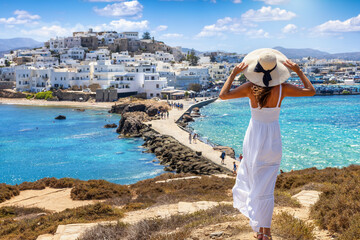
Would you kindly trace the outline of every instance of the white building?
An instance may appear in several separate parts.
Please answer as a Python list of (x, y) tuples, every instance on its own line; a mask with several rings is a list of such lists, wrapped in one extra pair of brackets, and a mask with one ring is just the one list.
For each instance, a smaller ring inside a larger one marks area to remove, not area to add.
[(57, 37), (55, 38), (51, 38), (49, 42), (49, 49), (51, 50), (58, 51), (60, 49), (65, 48), (65, 39), (61, 37)]
[(120, 64), (124, 63), (135, 62), (135, 58), (130, 56), (128, 52), (129, 51), (122, 51), (124, 52), (116, 53), (112, 53), (111, 58), (112, 58), (112, 62), (115, 64)]
[(175, 61), (174, 56), (171, 54), (166, 52), (160, 51), (156, 51), (155, 54), (155, 59), (158, 61), (166, 62), (170, 62)]
[(68, 37), (64, 39), (64, 47), (67, 48), (77, 48), (81, 47), (81, 37)]

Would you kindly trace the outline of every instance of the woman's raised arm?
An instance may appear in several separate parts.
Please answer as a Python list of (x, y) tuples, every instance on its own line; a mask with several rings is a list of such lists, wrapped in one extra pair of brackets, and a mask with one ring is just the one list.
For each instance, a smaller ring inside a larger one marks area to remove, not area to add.
[(315, 95), (316, 91), (312, 84), (302, 71), (298, 65), (289, 60), (287, 60), (284, 64), (285, 66), (289, 68), (293, 71), (297, 73), (297, 74), (300, 78), (305, 88), (301, 88), (290, 84), (284, 84), (284, 89), (283, 91), (284, 97), (294, 97), (311, 96)]
[(242, 62), (234, 68), (231, 74), (228, 78), (221, 90), (220, 95), (219, 93), (219, 98), (223, 100), (237, 98), (245, 97), (248, 96), (249, 90), (251, 86), (251, 83), (245, 83), (231, 91), (230, 90), (233, 81), (235, 77), (247, 67), (247, 65), (246, 64)]

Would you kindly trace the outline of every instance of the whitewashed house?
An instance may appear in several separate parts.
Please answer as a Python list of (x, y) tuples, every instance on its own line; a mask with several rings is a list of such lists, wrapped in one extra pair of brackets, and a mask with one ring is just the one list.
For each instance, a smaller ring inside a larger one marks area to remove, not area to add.
[(58, 51), (60, 49), (65, 48), (65, 39), (62, 37), (58, 37), (54, 38), (51, 38), (49, 42), (49, 49), (54, 51)]

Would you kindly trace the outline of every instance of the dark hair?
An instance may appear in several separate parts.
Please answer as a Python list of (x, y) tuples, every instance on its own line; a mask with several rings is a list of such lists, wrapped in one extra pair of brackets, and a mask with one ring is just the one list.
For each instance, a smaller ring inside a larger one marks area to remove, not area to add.
[(264, 107), (266, 105), (268, 98), (270, 95), (271, 91), (273, 87), (264, 87), (253, 84), (252, 87), (252, 92), (255, 97), (255, 98), (257, 102), (260, 107), (260, 109)]

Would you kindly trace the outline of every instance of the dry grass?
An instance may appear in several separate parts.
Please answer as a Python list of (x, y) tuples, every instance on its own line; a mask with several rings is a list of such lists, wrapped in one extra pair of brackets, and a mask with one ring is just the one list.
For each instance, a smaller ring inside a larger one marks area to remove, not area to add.
[(11, 197), (19, 195), (20, 191), (19, 190), (16, 186), (9, 185), (2, 183), (0, 185), (0, 203), (10, 199)]
[(130, 197), (130, 192), (127, 186), (111, 183), (104, 180), (90, 180), (88, 181), (82, 181), (76, 184), (71, 191), (71, 198), (77, 200), (85, 200), (100, 199), (119, 198), (123, 198)]
[(80, 238), (80, 240), (91, 240), (104, 239), (115, 240), (119, 239), (138, 240), (155, 240), (184, 239), (190, 236), (191, 230), (208, 225), (228, 221), (233, 221), (236, 219), (231, 216), (237, 212), (232, 206), (226, 205), (220, 205), (208, 210), (199, 211), (191, 214), (181, 215), (174, 215), (168, 218), (162, 219), (150, 219), (141, 221), (136, 224), (127, 226), (122, 224), (104, 226), (99, 225), (84, 234)]
[(14, 206), (7, 206), (5, 207), (1, 207), (0, 210), (0, 220), (1, 220), (18, 217), (27, 215), (31, 214), (42, 213), (47, 213), (49, 212), (45, 210), (40, 208), (29, 208)]
[(360, 215), (359, 213), (355, 215), (350, 219), (350, 223), (349, 226), (340, 237), (340, 240), (352, 240), (359, 239), (360, 237)]
[[(72, 209), (67, 209), (61, 212), (38, 217), (31, 219), (25, 219), (17, 221), (11, 218), (7, 218), (4, 220), (0, 221), (0, 233), (1, 239), (8, 240), (18, 240), (22, 239), (31, 240), (35, 240), (39, 235), (49, 233), (54, 233), (60, 224), (82, 223), (104, 220), (114, 220), (123, 217), (123, 213), (118, 209), (108, 205), (100, 203)], [(0, 208), (0, 212), (8, 212), (8, 209)], [(26, 210), (22, 209), (20, 214), (21, 214), (27, 211), (35, 211), (33, 210)]]
[(304, 221), (296, 218), (290, 214), (285, 212), (281, 212), (283, 213), (278, 214), (273, 217), (272, 229), (273, 233), (274, 233), (279, 236), (289, 240), (311, 240), (315, 239), (313, 232), (314, 226), (310, 224), (305, 223)]
[(275, 206), (292, 207), (298, 208), (302, 206), (301, 205), (297, 199), (292, 198), (292, 196), (289, 192), (278, 190), (276, 189), (274, 192), (274, 198)]

